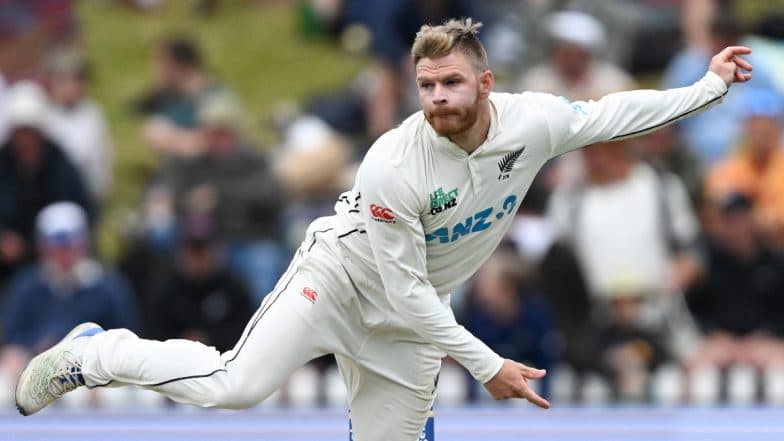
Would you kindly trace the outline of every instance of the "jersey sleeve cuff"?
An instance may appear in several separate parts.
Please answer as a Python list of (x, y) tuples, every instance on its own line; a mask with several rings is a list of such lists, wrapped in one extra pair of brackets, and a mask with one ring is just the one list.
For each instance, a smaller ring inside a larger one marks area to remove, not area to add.
[(724, 80), (717, 74), (712, 71), (708, 71), (703, 78), (710, 88), (716, 91), (720, 96), (728, 91), (728, 87)]
[(480, 383), (484, 384), (488, 382), (494, 378), (502, 368), (504, 361), (505, 360), (501, 357), (495, 354), (495, 358), (488, 364), (488, 369), (475, 377)]

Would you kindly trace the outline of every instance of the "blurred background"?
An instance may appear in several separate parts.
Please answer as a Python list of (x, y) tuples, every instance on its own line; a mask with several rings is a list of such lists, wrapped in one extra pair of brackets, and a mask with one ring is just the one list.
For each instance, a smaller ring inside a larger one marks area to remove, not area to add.
[[(227, 351), (286, 265), (311, 219), (330, 214), (338, 194), (351, 187), (356, 166), (375, 138), (418, 109), (408, 49), (420, 24), (468, 15), (484, 22), (481, 33), (500, 92), (542, 91), (584, 101), (622, 90), (687, 86), (704, 76), (711, 56), (727, 44), (751, 45), (754, 80), (733, 87), (722, 106), (635, 140), (595, 145), (551, 161), (540, 173), (520, 209), (504, 244), (471, 281), (452, 296), (459, 321), (502, 355), (550, 370), (548, 377), (535, 386), (557, 405), (772, 406), (784, 404), (784, 75), (784, 0), (483, 0), (0, 0), (0, 407), (12, 408), (15, 378), (31, 356), (59, 340), (73, 325), (90, 319), (108, 327), (126, 327), (147, 338), (191, 337)], [(325, 357), (297, 371), (285, 387), (261, 407), (345, 408), (345, 392), (333, 361)], [(68, 394), (58, 409), (156, 409), (177, 407), (156, 395), (133, 389), (105, 389)], [(440, 379), (437, 407), (493, 404), (489, 396), (454, 361), (446, 360)]]

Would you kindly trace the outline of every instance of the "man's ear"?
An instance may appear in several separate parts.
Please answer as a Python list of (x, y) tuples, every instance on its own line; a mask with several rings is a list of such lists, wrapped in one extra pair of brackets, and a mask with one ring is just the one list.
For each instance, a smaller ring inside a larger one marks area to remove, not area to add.
[(494, 76), (491, 70), (486, 70), (480, 74), (479, 79), (479, 94), (480, 98), (486, 99), (489, 95), (493, 88), (494, 84)]

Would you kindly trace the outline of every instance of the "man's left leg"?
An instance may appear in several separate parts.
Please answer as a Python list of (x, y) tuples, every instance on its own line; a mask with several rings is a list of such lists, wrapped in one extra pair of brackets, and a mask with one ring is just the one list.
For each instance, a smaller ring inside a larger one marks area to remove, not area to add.
[(353, 436), (353, 441), (417, 441), (433, 406), (435, 396), (436, 380), (444, 354), (432, 345), (422, 342), (415, 335), (394, 333), (385, 330), (373, 333), (359, 355), (354, 358), (336, 355), (341, 374), (347, 387)]

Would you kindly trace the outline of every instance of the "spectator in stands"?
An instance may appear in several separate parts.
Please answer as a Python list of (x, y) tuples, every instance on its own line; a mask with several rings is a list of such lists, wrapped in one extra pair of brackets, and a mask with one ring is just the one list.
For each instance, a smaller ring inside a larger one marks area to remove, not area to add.
[[(512, 245), (500, 248), (494, 254), (482, 267), (477, 274), (465, 300), (461, 323), (475, 335), (504, 357), (513, 357), (549, 369), (555, 365), (557, 350), (553, 324), (548, 306), (535, 287), (534, 274), (534, 267), (521, 258)], [(470, 399), (476, 399), (479, 388), (475, 381), (469, 378), (472, 386), (469, 390)], [(548, 379), (543, 378), (540, 391), (545, 396), (549, 395), (550, 383)]]
[(689, 304), (704, 334), (704, 339), (699, 348), (688, 361), (688, 368), (692, 371), (707, 365), (726, 368), (735, 363), (745, 363), (760, 369), (784, 362), (784, 329), (781, 318), (784, 313), (784, 260), (761, 239), (754, 224), (752, 200), (740, 193), (732, 193), (719, 200), (711, 200), (707, 203), (715, 204), (718, 215), (707, 229), (708, 236), (707, 259), (708, 270), (703, 282), (689, 298)]
[[(683, 185), (674, 175), (656, 170), (636, 158), (626, 141), (599, 143), (583, 150), (586, 166), (584, 179), (571, 184), (560, 184), (550, 199), (549, 215), (561, 241), (571, 250), (586, 281), (593, 309), (600, 310), (609, 306), (618, 274), (635, 281), (635, 292), (644, 294), (640, 307), (640, 325), (653, 329), (663, 328), (666, 318), (685, 310), (681, 297), (672, 294), (685, 291), (696, 281), (701, 269), (700, 260), (695, 249), (698, 232), (698, 224)], [(669, 335), (668, 342), (677, 344), (687, 341), (678, 335)], [(677, 355), (689, 349), (673, 347)], [(684, 322), (679, 329), (688, 329)]]
[(222, 352), (231, 349), (239, 338), (247, 321), (253, 312), (250, 294), (245, 285), (228, 271), (222, 258), (222, 247), (213, 234), (209, 219), (205, 217), (194, 217), (185, 221), (182, 240), (179, 246), (175, 268), (161, 284), (149, 294), (157, 301), (154, 313), (158, 337), (169, 338), (173, 336), (196, 340), (215, 347)]
[(316, 115), (297, 115), (281, 132), (281, 142), (274, 151), (271, 165), (286, 191), (287, 198), (285, 206), (285, 241), (288, 249), (297, 249), (309, 224), (316, 218), (333, 214), (335, 201), (344, 190), (352, 185), (358, 164), (354, 162), (352, 146), (347, 137)]
[[(544, 92), (564, 97), (571, 101), (598, 99), (610, 93), (634, 89), (635, 83), (627, 73), (617, 66), (599, 57), (606, 51), (607, 43), (605, 29), (599, 21), (589, 14), (575, 11), (560, 11), (544, 17), (543, 22), (550, 43), (549, 59), (530, 68), (519, 80), (516, 92), (529, 91)], [(567, 183), (579, 178), (582, 156), (579, 152), (572, 152), (558, 158), (554, 163), (555, 181)]]
[(598, 59), (597, 55), (601, 53), (606, 45), (605, 31), (601, 23), (588, 14), (572, 11), (556, 12), (546, 19), (546, 28), (552, 44), (549, 61), (533, 67), (520, 79), (518, 90), (522, 91), (526, 90), (551, 93), (572, 100), (598, 99), (611, 92), (634, 89), (634, 81), (627, 73), (611, 63)]
[(243, 136), (240, 124), (241, 112), (235, 101), (225, 96), (217, 96), (203, 105), (199, 115), (200, 128), (208, 149), (203, 153), (182, 161), (173, 162), (163, 169), (153, 191), (171, 194), (162, 200), (169, 203), (176, 219), (180, 221), (192, 215), (206, 215), (214, 219), (217, 238), (226, 243), (227, 263), (248, 284), (256, 304), (270, 291), (281, 272), (285, 256), (280, 246), (281, 218), (284, 198), (283, 189), (264, 157), (253, 148)]
[(735, 154), (715, 166), (707, 176), (706, 185), (707, 197), (717, 201), (723, 200), (727, 195), (738, 192), (746, 195), (752, 202), (757, 228), (780, 249), (784, 249), (784, 153), (782, 149), (782, 118), (784, 118), (784, 100), (772, 92), (762, 90), (746, 91), (744, 103), (746, 117), (744, 123), (745, 131), (742, 148)]
[(40, 256), (36, 264), (22, 270), (13, 277), (7, 289), (6, 301), (2, 310), (2, 331), (6, 344), (0, 358), (10, 374), (16, 376), (32, 356), (55, 343), (77, 324), (87, 321), (94, 321), (106, 326), (134, 329), (136, 325), (136, 307), (124, 280), (89, 256), (89, 230), (85, 210), (71, 202), (58, 202), (48, 206), (41, 211), (35, 222), (37, 244)]
[(92, 202), (77, 170), (58, 145), (47, 137), (47, 104), (44, 92), (34, 83), (20, 82), (9, 89), (5, 111), (9, 126), (9, 135), (0, 148), (0, 283), (23, 264), (29, 262), (35, 254), (33, 227), (37, 215), (43, 207), (58, 201), (73, 201), (90, 213), (92, 208)]
[(45, 66), (46, 80), (51, 103), (50, 128), (53, 139), (59, 143), (74, 164), (80, 171), (96, 202), (104, 201), (111, 185), (112, 167), (112, 144), (108, 128), (102, 111), (98, 105), (86, 95), (86, 91), (89, 74), (87, 62), (79, 52), (71, 48), (60, 48), (49, 55)]
[(202, 132), (198, 128), (198, 116), (204, 103), (215, 95), (230, 94), (225, 88), (210, 76), (205, 67), (202, 55), (197, 45), (191, 39), (178, 37), (165, 40), (158, 45), (154, 54), (153, 65), (156, 83), (153, 90), (137, 103), (137, 110), (147, 117), (143, 130), (145, 139), (155, 150), (176, 156), (192, 156), (204, 151), (206, 141)]

